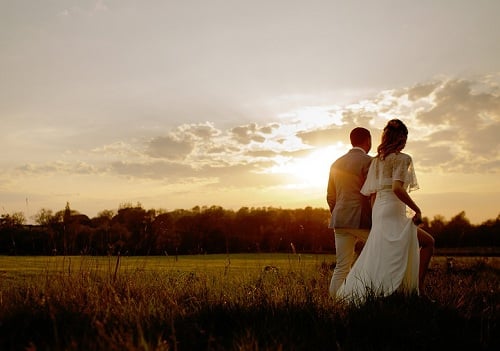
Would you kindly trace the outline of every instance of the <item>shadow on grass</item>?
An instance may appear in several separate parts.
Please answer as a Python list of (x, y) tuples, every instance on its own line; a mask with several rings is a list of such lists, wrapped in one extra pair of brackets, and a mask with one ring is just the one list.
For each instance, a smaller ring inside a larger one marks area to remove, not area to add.
[[(0, 330), (0, 349), (5, 350), (31, 350), (278, 350), (494, 350), (499, 346), (498, 335), (484, 336), (485, 322), (477, 318), (465, 319), (455, 310), (414, 297), (410, 298), (395, 295), (387, 298), (368, 300), (362, 307), (332, 305), (328, 308), (319, 308), (314, 305), (282, 305), (264, 304), (252, 307), (226, 304), (205, 305), (170, 320), (158, 316), (137, 320), (133, 318), (116, 321), (99, 321), (85, 314), (54, 308), (52, 316), (41, 311), (28, 311), (2, 319)], [(495, 329), (497, 321), (495, 319), (489, 327)]]
[(482, 335), (484, 326), (480, 319), (465, 319), (459, 315), (457, 311), (415, 297), (410, 299), (397, 296), (368, 301), (361, 307), (332, 308), (331, 312), (302, 306), (263, 306), (257, 309), (249, 309), (242, 307), (229, 309), (223, 306), (208, 309), (177, 322), (176, 329), (180, 350), (210, 349), (217, 350), (412, 350), (494, 350), (499, 346), (498, 337), (491, 335), (487, 339)]

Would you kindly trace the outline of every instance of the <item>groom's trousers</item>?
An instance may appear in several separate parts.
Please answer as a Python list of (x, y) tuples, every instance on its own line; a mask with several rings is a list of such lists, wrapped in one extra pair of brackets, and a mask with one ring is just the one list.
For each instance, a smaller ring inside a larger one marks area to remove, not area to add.
[(369, 229), (339, 228), (334, 229), (336, 253), (336, 263), (331, 281), (330, 283), (329, 292), (331, 296), (335, 297), (337, 291), (343, 283), (349, 272), (354, 261), (355, 255), (355, 249), (357, 241), (366, 242), (369, 233)]

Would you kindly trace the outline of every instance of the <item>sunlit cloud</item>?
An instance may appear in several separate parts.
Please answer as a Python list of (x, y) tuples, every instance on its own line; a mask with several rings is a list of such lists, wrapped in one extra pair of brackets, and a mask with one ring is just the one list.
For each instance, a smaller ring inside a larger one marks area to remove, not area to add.
[[(472, 172), (481, 171), (498, 172), (500, 123), (500, 97), (498, 85), (493, 84), (493, 77), (488, 77), (487, 81), (479, 79), (475, 81), (452, 79), (436, 80), (402, 89), (383, 91), (372, 98), (344, 106), (323, 106), (302, 108), (280, 117), (280, 121), (261, 125), (253, 123), (236, 126), (223, 130), (211, 123), (182, 124), (161, 135), (154, 136), (144, 141), (120, 141), (90, 149), (86, 158), (83, 153), (68, 153), (67, 157), (80, 156), (80, 163), (67, 160), (63, 163), (56, 163), (40, 165), (31, 164), (18, 168), (24, 172), (54, 172), (60, 170), (64, 172), (101, 172), (106, 163), (112, 161), (108, 167), (114, 173), (129, 177), (164, 178), (198, 177), (200, 170), (210, 170), (210, 177), (215, 178), (234, 171), (240, 165), (252, 165), (250, 169), (266, 174), (287, 174), (291, 177), (296, 177), (300, 170), (309, 169), (309, 179), (316, 178), (312, 174), (320, 174), (314, 163), (329, 164), (339, 152), (350, 148), (348, 136), (350, 130), (358, 125), (371, 129), (373, 140), (373, 153), (378, 144), (382, 128), (389, 118), (401, 118), (411, 128), (407, 151), (414, 154), (416, 163), (426, 172), (439, 169), (457, 172)], [(260, 177), (254, 177), (252, 183), (257, 184)]]
[[(373, 140), (371, 154), (375, 155), (382, 128), (390, 118), (400, 118), (409, 126), (409, 139), (405, 152), (412, 154), (420, 176), (436, 174), (500, 173), (500, 92), (492, 77), (474, 80), (442, 79), (401, 89), (383, 91), (369, 99), (341, 106), (330, 105), (302, 108), (280, 116), (277, 122), (263, 123), (249, 123), (223, 128), (210, 122), (182, 124), (152, 135), (117, 141), (87, 149), (62, 149), (58, 161), (25, 163), (5, 172), (0, 181), (0, 187), (7, 189), (30, 177), (93, 177), (108, 182), (115, 177), (144, 186), (144, 197), (154, 197), (154, 186), (158, 191), (193, 198), (188, 189), (196, 187), (197, 192), (229, 192), (232, 198), (237, 197), (237, 191), (263, 191), (269, 194), (281, 191), (314, 192), (321, 195), (324, 191), (329, 167), (334, 160), (350, 148), (349, 133), (353, 127), (362, 126), (371, 130)], [(58, 137), (57, 128), (41, 128), (37, 140), (51, 136)], [(67, 130), (63, 137), (74, 137), (76, 132)], [(65, 194), (72, 189), (68, 183)], [(141, 194), (139, 189), (132, 194)], [(12, 180), (9, 175), (20, 179)]]

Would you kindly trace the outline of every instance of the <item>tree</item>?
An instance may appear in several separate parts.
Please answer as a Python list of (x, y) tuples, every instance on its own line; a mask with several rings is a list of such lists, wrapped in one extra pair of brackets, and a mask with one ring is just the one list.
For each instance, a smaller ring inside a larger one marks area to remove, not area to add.
[[(23, 213), (4, 214), (0, 216), (0, 253), (19, 254), (40, 254), (61, 253), (70, 255), (77, 254), (114, 254), (118, 253), (134, 255), (164, 254), (260, 252), (333, 252), (334, 244), (332, 232), (328, 227), (329, 211), (324, 208), (285, 209), (272, 207), (262, 207), (254, 208), (242, 207), (238, 211), (226, 210), (219, 206), (196, 206), (189, 210), (180, 209), (169, 211), (146, 210), (139, 206), (131, 207), (122, 206), (116, 213), (110, 210), (101, 211), (97, 217), (90, 219), (85, 215), (71, 209), (67, 202), (65, 208), (55, 213), (51, 210), (42, 208), (34, 217), (39, 226), (24, 226), (25, 220)], [(423, 226), (436, 238), (436, 247), (480, 247), (500, 247), (500, 213), (495, 220), (487, 221), (478, 226), (471, 225), (464, 212), (460, 212), (448, 222), (441, 216), (435, 216), (431, 222), (426, 218)]]
[(34, 215), (34, 219), (36, 224), (43, 225), (49, 225), (53, 222), (55, 218), (52, 210), (43, 208), (41, 209), (40, 209), (38, 213)]
[(466, 234), (466, 233), (470, 231), (471, 227), (470, 221), (466, 218), (464, 210), (452, 218), (445, 228), (444, 232), (449, 238), (453, 238), (451, 244), (457, 247), (463, 246), (463, 240)]
[(173, 253), (177, 255), (181, 241), (180, 235), (176, 232), (175, 227), (173, 216), (169, 213), (162, 213), (153, 220), (152, 225), (152, 230), (155, 236), (156, 240), (155, 244), (155, 248), (157, 252), (166, 253)]
[[(443, 235), (443, 229), (444, 229), (446, 225), (445, 218), (440, 215), (436, 215), (430, 223), (430, 227), (429, 232), (433, 235), (435, 239), (435, 243), (436, 247), (442, 247), (446, 246), (447, 242), (450, 239)], [(424, 227), (424, 229), (428, 229), (426, 228)]]
[(99, 212), (98, 216), (91, 219), (91, 225), (94, 230), (93, 240), (91, 245), (95, 249), (97, 253), (102, 254), (109, 254), (109, 250), (111, 243), (111, 236), (110, 230), (112, 223), (113, 213), (115, 212), (108, 210), (103, 211)]
[(0, 217), (0, 243), (1, 247), (8, 248), (8, 252), (12, 254), (16, 254), (20, 236), (19, 234), (25, 219), (23, 213), (18, 212), (11, 215), (7, 214), (2, 214)]
[(15, 212), (10, 215), (8, 214), (2, 214), (0, 217), (0, 226), (3, 227), (11, 227), (20, 226), (26, 223), (26, 219), (23, 212)]

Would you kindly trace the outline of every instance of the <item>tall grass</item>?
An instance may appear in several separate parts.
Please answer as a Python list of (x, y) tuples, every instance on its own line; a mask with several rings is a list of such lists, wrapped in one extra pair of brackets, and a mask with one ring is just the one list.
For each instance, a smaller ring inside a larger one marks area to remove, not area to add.
[(493, 261), (459, 259), (453, 269), (447, 268), (445, 261), (435, 257), (428, 279), (427, 292), (436, 302), (396, 294), (387, 298), (371, 297), (361, 308), (336, 302), (328, 296), (328, 286), (333, 266), (330, 256), (319, 256), (309, 259), (296, 256), (206, 256), (176, 261), (157, 258), (76, 258), (45, 259), (45, 265), (33, 258), (25, 258), (27, 263), (36, 261), (43, 269), (19, 267), (19, 271), (5, 269), (0, 284), (0, 350), (463, 350), (491, 350), (499, 348), (499, 269)]

